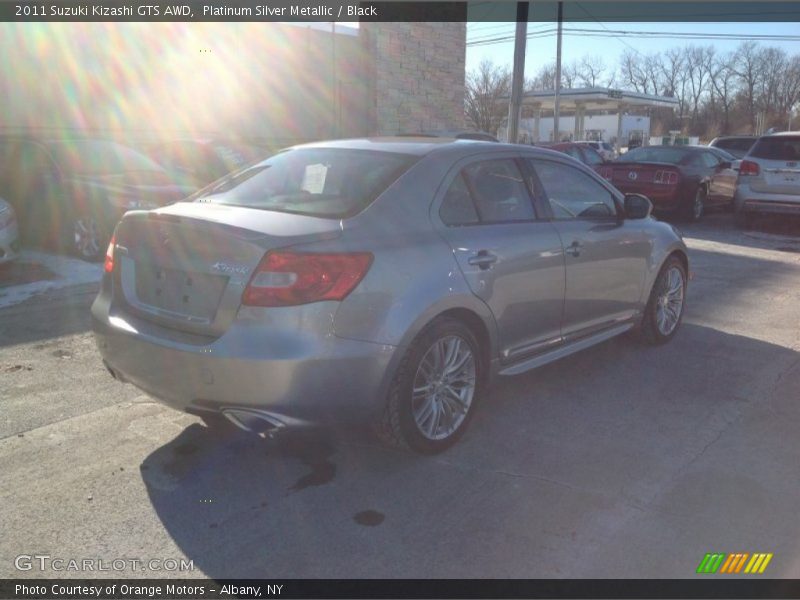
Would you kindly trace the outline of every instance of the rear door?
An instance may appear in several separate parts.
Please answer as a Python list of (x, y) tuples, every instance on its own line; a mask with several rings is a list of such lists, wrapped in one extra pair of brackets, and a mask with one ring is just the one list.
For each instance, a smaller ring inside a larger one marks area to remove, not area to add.
[(595, 178), (578, 167), (561, 162), (537, 158), (529, 161), (536, 178), (536, 188), (546, 201), (565, 250), (566, 284), (562, 334), (567, 341), (599, 331), (629, 320), (637, 314), (651, 246), (649, 239), (644, 231), (644, 221), (625, 221), (619, 218), (614, 194)]
[(536, 211), (524, 178), (520, 160), (515, 155), (504, 155), (499, 159), (496, 154), (490, 157), (466, 159), (457, 164), (446, 177), (433, 208), (432, 220), (451, 247), (455, 257), (472, 291), (489, 306), (497, 322), (502, 360), (510, 362), (547, 349), (561, 342), (560, 330), (565, 286), (564, 256), (559, 236), (552, 224)]

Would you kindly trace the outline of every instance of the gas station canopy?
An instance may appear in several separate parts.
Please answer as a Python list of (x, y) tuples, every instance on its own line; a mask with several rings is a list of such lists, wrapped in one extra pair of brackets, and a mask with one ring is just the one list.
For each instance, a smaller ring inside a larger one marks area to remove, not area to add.
[[(652, 95), (615, 89), (594, 87), (590, 88), (566, 89), (560, 90), (559, 113), (570, 112), (575, 113), (574, 139), (579, 140), (584, 139), (584, 124), (587, 111), (606, 111), (617, 114), (617, 128), (616, 145), (619, 152), (622, 136), (623, 116), (626, 111), (633, 109), (662, 108), (675, 108), (679, 104), (677, 98)], [(526, 91), (522, 97), (522, 106), (533, 108), (534, 114), (533, 142), (537, 143), (540, 138), (540, 121), (543, 113), (555, 111), (555, 90)], [(507, 97), (499, 101), (506, 103), (510, 100)]]
[[(576, 89), (561, 89), (560, 94), (560, 109), (570, 111), (580, 108), (584, 110), (607, 110), (615, 112), (622, 108), (623, 110), (636, 107), (647, 108), (674, 108), (678, 106), (678, 100), (674, 98), (608, 88), (580, 88)], [(523, 105), (546, 110), (554, 110), (555, 104), (555, 90), (546, 90), (544, 91), (530, 91), (523, 94)]]

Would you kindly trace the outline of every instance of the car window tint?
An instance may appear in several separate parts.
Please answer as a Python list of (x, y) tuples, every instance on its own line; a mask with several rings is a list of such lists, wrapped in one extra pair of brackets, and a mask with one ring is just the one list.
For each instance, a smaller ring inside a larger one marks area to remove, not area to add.
[(592, 166), (603, 163), (604, 162), (602, 158), (597, 151), (590, 147), (588, 147), (583, 149), (584, 157), (584, 162), (589, 165)]
[(599, 183), (577, 168), (564, 164), (538, 160), (531, 160), (532, 165), (541, 183), (556, 219), (589, 218), (599, 218), (616, 216), (616, 210), (611, 193)]
[(577, 160), (582, 162), (582, 158), (579, 150), (575, 147), (567, 147), (563, 152), (569, 156), (573, 157)]
[(468, 166), (463, 171), (471, 185), (475, 196), (475, 202), (481, 221), (486, 222), (500, 222), (536, 219), (532, 203), (521, 174), (512, 159), (484, 161)]
[(479, 223), (479, 218), (469, 190), (463, 176), (460, 172), (450, 185), (442, 202), (439, 213), (440, 217), (445, 224), (450, 225), (462, 225)]
[(800, 136), (774, 136), (759, 139), (750, 152), (750, 156), (770, 160), (793, 161), (800, 160)]
[(700, 158), (703, 165), (710, 168), (714, 168), (719, 165), (719, 160), (714, 155), (709, 152), (702, 152)]
[(239, 172), (204, 191), (197, 199), (202, 201), (330, 218), (342, 218), (360, 212), (414, 163), (416, 157), (386, 152), (330, 148), (300, 148), (280, 153), (263, 162)]

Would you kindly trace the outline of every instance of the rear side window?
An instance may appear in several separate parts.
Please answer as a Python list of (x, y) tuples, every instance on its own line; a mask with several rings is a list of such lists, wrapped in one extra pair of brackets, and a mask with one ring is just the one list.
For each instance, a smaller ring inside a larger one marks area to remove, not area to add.
[(462, 171), (471, 189), (479, 217), (482, 222), (502, 222), (532, 220), (536, 218), (531, 199), (522, 176), (514, 161), (509, 159), (483, 161), (470, 165)]
[(800, 160), (800, 136), (774, 136), (759, 139), (750, 152), (750, 156), (769, 160), (792, 161)]
[(196, 200), (201, 201), (328, 218), (342, 218), (356, 214), (365, 208), (415, 162), (416, 157), (393, 153), (335, 148), (301, 148), (280, 153), (263, 162), (239, 172), (201, 193)]
[(719, 165), (719, 159), (709, 152), (704, 152), (700, 154), (700, 159), (703, 166), (710, 168), (714, 168)]
[(453, 181), (447, 191), (441, 205), (439, 213), (441, 220), (447, 225), (453, 226), (474, 224), (479, 222), (479, 218), (470, 193), (469, 189), (466, 184), (463, 174), (459, 173)]
[(590, 147), (583, 149), (583, 153), (585, 158), (584, 162), (588, 165), (593, 166), (604, 162), (602, 158), (597, 151)]

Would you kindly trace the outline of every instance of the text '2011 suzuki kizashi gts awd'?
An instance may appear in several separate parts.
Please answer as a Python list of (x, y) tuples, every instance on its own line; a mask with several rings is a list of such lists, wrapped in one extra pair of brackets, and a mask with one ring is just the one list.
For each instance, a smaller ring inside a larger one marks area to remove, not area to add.
[(94, 331), (105, 364), (115, 377), (133, 384), (171, 407), (201, 416), (208, 423), (228, 420), (251, 432), (290, 426), (371, 421), (382, 438), (427, 454), (444, 450), (462, 436), (493, 377), (518, 374), (634, 329), (648, 343), (665, 343), (675, 335), (683, 315), (688, 273), (687, 249), (676, 229), (652, 218), (650, 200), (636, 193), (624, 196), (591, 170), (560, 153), (530, 147), (483, 142), (404, 137), (337, 141), (293, 147), (216, 182), (185, 201), (151, 211), (129, 211), (119, 223), (107, 252), (102, 288), (92, 307)]

